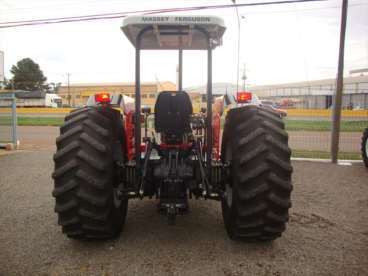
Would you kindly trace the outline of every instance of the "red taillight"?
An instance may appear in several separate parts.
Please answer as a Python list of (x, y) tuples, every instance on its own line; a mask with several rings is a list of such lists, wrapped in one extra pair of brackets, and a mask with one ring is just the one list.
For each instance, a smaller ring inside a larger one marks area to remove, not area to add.
[(252, 93), (248, 92), (238, 92), (237, 95), (237, 102), (240, 103), (249, 103), (252, 99)]
[(110, 103), (110, 95), (107, 93), (97, 93), (99, 94), (95, 94), (95, 102), (100, 103)]

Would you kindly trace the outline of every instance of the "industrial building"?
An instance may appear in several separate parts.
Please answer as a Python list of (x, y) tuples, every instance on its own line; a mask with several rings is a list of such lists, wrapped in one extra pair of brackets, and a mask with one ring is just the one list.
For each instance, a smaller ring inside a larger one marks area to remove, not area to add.
[[(331, 107), (333, 100), (333, 96), (336, 89), (336, 79), (319, 80), (271, 85), (255, 86), (246, 85), (245, 90), (255, 93), (260, 99), (269, 100), (285, 108), (320, 109), (327, 109)], [(344, 83), (343, 100), (342, 105), (343, 109), (368, 109), (368, 75), (358, 76), (344, 78)], [(231, 95), (235, 95), (237, 90), (244, 90), (242, 85), (237, 86), (236, 84), (228, 83), (213, 83), (213, 95), (217, 96), (226, 94)], [(206, 86), (189, 87), (185, 90), (192, 93), (195, 92), (202, 94), (202, 101), (205, 101), (206, 95)]]
[[(326, 109), (330, 108), (333, 102), (333, 98), (336, 88), (336, 79), (325, 79), (303, 82), (299, 82), (283, 84), (250, 87), (249, 89), (263, 99), (268, 99), (280, 104), (284, 107), (294, 108), (317, 109)], [(344, 78), (344, 85), (342, 105), (342, 109), (368, 109), (368, 76), (357, 76), (353, 77), (348, 77)]]
[[(228, 83), (213, 83), (212, 86), (212, 93), (213, 97), (222, 96), (226, 94), (231, 95), (235, 95), (236, 93), (237, 88), (236, 84)], [(205, 84), (204, 86), (188, 87), (184, 90), (190, 94), (202, 95), (201, 96), (201, 101), (206, 103), (206, 99), (207, 87)]]
[[(61, 97), (63, 106), (68, 106), (77, 107), (84, 106), (88, 100), (89, 96), (94, 95), (97, 93), (106, 92), (112, 94), (123, 94), (134, 98), (135, 92), (135, 83), (82, 83), (80, 84), (71, 84), (68, 86), (61, 86), (58, 91), (58, 93)], [(153, 106), (155, 102), (157, 96), (160, 91), (176, 91), (176, 86), (174, 83), (167, 81), (163, 82), (147, 82), (141, 84), (141, 93), (142, 105)]]
[(0, 90), (0, 106), (4, 106), (8, 105), (7, 100), (3, 100), (2, 97), (9, 97), (14, 95), (16, 99), (16, 106), (19, 107), (55, 107), (53, 108), (61, 107), (61, 99), (58, 95), (50, 93), (45, 93), (47, 92), (38, 90), (36, 91), (13, 90)]

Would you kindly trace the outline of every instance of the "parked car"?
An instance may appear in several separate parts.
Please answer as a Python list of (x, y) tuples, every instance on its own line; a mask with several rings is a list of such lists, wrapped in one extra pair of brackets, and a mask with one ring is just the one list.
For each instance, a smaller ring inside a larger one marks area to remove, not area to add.
[(280, 117), (286, 117), (287, 115), (287, 110), (283, 109), (279, 109), (274, 102), (273, 102), (269, 100), (261, 100), (261, 105), (267, 108), (269, 108), (277, 112), (278, 114), (279, 112)]

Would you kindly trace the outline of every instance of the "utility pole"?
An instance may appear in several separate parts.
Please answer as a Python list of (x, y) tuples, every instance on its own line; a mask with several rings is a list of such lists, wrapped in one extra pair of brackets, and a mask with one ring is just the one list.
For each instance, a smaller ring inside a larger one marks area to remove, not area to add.
[(245, 83), (247, 78), (246, 73), (246, 66), (244, 62), (243, 67), (243, 73), (242, 77), (243, 83), (243, 91), (246, 91), (245, 87)]
[(70, 97), (71, 99), (70, 92), (70, 73), (67, 73), (67, 85), (68, 89), (67, 87), (68, 95), (68, 107), (70, 107), (70, 99), (71, 101)]
[(342, 0), (342, 7), (341, 22), (340, 37), (339, 56), (338, 65), (338, 69), (336, 85), (336, 91), (333, 108), (332, 126), (331, 141), (331, 162), (336, 164), (338, 159), (339, 143), (340, 126), (341, 116), (342, 98), (343, 90), (343, 80), (344, 58), (344, 50), (345, 42), (346, 24), (347, 18), (348, 0)]
[(240, 42), (241, 26), (240, 19), (239, 15), (238, 8), (236, 5), (236, 0), (231, 0), (233, 3), (234, 4), (237, 16), (238, 28), (238, 32), (237, 37), (238, 41), (237, 46), (237, 78), (236, 93), (239, 92), (239, 79), (240, 71), (239, 73), (240, 67), (239, 69), (240, 65)]

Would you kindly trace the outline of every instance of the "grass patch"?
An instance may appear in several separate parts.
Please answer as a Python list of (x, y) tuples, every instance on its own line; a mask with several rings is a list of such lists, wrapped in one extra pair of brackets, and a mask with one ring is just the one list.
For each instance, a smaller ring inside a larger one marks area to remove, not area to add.
[(64, 118), (62, 117), (18, 117), (18, 125), (21, 126), (60, 126), (63, 124), (64, 120)]
[[(331, 121), (322, 121), (300, 120), (290, 120), (286, 119), (285, 121), (286, 131), (330, 131), (331, 125)], [(23, 126), (60, 126), (64, 123), (64, 118), (60, 117), (30, 117), (18, 116), (18, 125)], [(341, 121), (341, 132), (358, 132), (362, 133), (365, 128), (368, 127), (368, 121)], [(0, 117), (0, 124), (7, 125), (11, 122), (10, 118)], [(150, 121), (150, 126), (152, 123)], [(223, 128), (223, 121), (222, 126)]]
[(8, 116), (0, 116), (0, 126), (8, 126), (12, 125), (12, 118)]
[[(295, 120), (291, 120), (285, 119), (286, 130), (293, 131), (331, 131), (331, 122), (329, 121)], [(368, 121), (341, 121), (340, 130), (343, 132), (363, 132), (363, 131), (368, 125)]]
[[(323, 120), (295, 120), (284, 118), (285, 126), (287, 131), (322, 131), (326, 132), (331, 131), (332, 126), (331, 121)], [(340, 130), (343, 132), (363, 132), (368, 126), (368, 119), (365, 121), (341, 121)], [(221, 121), (221, 127), (224, 128), (224, 118)]]
[[(305, 158), (310, 158), (325, 159), (329, 159), (332, 157), (331, 156), (329, 152), (322, 151), (296, 150), (292, 150), (292, 157)], [(361, 156), (360, 153), (343, 152), (339, 152), (338, 159), (353, 160), (361, 160)]]

